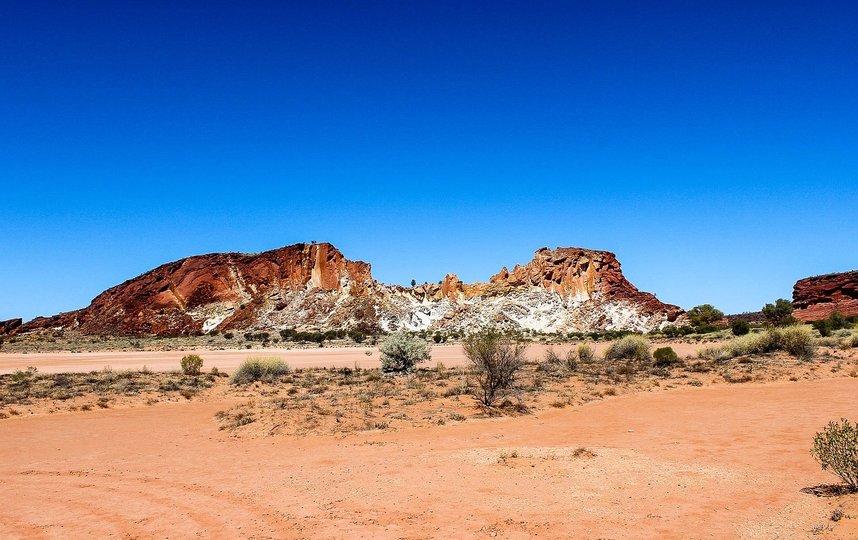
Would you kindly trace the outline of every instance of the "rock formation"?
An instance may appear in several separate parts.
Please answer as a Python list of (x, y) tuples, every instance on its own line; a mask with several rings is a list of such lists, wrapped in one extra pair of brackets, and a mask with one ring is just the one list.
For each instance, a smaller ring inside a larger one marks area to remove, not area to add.
[(19, 331), (63, 328), (89, 334), (159, 335), (187, 334), (232, 329), (358, 329), (471, 330), (489, 325), (504, 328), (563, 332), (614, 329), (649, 330), (677, 321), (683, 313), (679, 307), (660, 302), (654, 295), (638, 291), (623, 275), (613, 253), (575, 248), (539, 249), (530, 263), (500, 272), (485, 283), (466, 284), (451, 273), (439, 284), (424, 284), (409, 288), (380, 284), (372, 278), (368, 263), (348, 260), (331, 244), (294, 245), (254, 255), (231, 253), (196, 256), (169, 263), (103, 292), (87, 308), (27, 322)]
[(22, 324), (22, 319), (18, 318), (4, 321), (0, 321), (0, 336), (7, 335), (11, 335), (15, 333)]
[(825, 319), (835, 312), (839, 312), (845, 316), (858, 315), (858, 270), (841, 273), (837, 273), (805, 278), (796, 282), (793, 291), (793, 299), (794, 315), (798, 320), (809, 321)]

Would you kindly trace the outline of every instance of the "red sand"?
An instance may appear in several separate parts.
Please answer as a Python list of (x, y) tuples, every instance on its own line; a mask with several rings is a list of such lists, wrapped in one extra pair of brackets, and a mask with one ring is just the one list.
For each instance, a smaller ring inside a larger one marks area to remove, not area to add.
[[(392, 432), (366, 431), (345, 437), (277, 437), (236, 439), (218, 430), (212, 415), (229, 404), (199, 401), (4, 419), (0, 425), (0, 538), (48, 538), (111, 537), (134, 538), (530, 538), (807, 538), (815, 525), (834, 525), (829, 538), (856, 538), (855, 519), (828, 522), (832, 507), (842, 503), (858, 514), (855, 498), (820, 498), (800, 492), (803, 488), (836, 481), (834, 475), (821, 471), (808, 452), (813, 433), (833, 418), (858, 416), (858, 378), (760, 385), (724, 385), (628, 395), (573, 408), (545, 411), (534, 416), (468, 421), (457, 424)], [(596, 453), (595, 457), (575, 456), (574, 449), (584, 446)]]
[[(0, 353), (0, 374), (9, 373), (32, 366), (44, 373), (71, 372), (85, 372), (103, 369), (108, 366), (115, 370), (140, 369), (145, 366), (154, 371), (166, 371), (179, 369), (179, 361), (184, 354), (198, 354), (203, 357), (206, 369), (217, 367), (222, 370), (231, 371), (249, 357), (268, 356), (279, 356), (294, 368), (317, 367), (349, 367), (374, 368), (379, 367), (379, 350), (375, 347), (337, 348), (331, 347), (312, 349), (251, 349), (176, 351), (110, 352), (70, 353)], [(460, 345), (432, 346), (432, 364), (442, 361), (448, 368), (467, 364)], [(680, 356), (695, 355), (701, 344), (669, 343)], [(528, 351), (528, 356), (533, 359), (541, 359), (547, 346), (533, 344)], [(607, 343), (597, 343), (593, 348), (600, 353)], [(559, 345), (554, 348), (558, 351), (565, 351), (570, 345)]]

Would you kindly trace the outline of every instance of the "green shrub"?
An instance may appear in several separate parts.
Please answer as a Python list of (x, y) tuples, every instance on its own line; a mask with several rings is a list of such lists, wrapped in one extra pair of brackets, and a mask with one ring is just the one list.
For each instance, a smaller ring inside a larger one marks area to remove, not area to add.
[(406, 372), (412, 370), (417, 363), (428, 361), (431, 357), (430, 348), (424, 340), (405, 331), (400, 331), (392, 334), (380, 345), (382, 372)]
[(853, 490), (858, 490), (858, 426), (851, 424), (846, 418), (838, 422), (830, 422), (822, 432), (818, 432), (814, 438), (811, 453), (821, 465), (823, 470), (831, 469), (837, 475)]
[(812, 327), (819, 332), (821, 337), (828, 337), (831, 335), (832, 331), (831, 325), (829, 320), (825, 319), (811, 322)]
[(663, 367), (678, 363), (678, 354), (670, 347), (662, 347), (656, 349), (653, 353), (654, 366), (659, 367)]
[(203, 364), (203, 359), (199, 356), (195, 354), (191, 354), (183, 357), (180, 362), (181, 368), (184, 375), (199, 375)]
[(829, 316), (828, 320), (830, 324), (832, 330), (838, 330), (851, 327), (851, 326), (847, 318), (843, 316), (840, 312), (835, 311)]
[(223, 337), (228, 340), (232, 340), (234, 336), (235, 335), (231, 332), (227, 332), (223, 334)]
[(441, 342), (442, 341), (442, 337), (441, 334), (437, 333), (433, 335), (433, 340), (436, 344)]
[(243, 384), (257, 381), (268, 382), (273, 382), (289, 373), (291, 371), (288, 365), (281, 359), (277, 357), (254, 357), (246, 359), (233, 374), (230, 382), (233, 384)]
[(828, 318), (820, 320), (814, 321), (810, 324), (820, 333), (821, 337), (828, 337), (834, 332), (839, 330), (848, 329), (851, 325), (850, 321), (839, 312), (834, 311)]
[(746, 320), (736, 319), (731, 322), (731, 329), (732, 333), (736, 336), (741, 336), (749, 334), (750, 330), (750, 325)]
[(631, 360), (636, 360), (641, 362), (650, 360), (650, 344), (648, 340), (638, 335), (629, 335), (618, 340), (611, 342), (604, 354), (606, 360), (618, 360), (622, 359)]
[(710, 304), (704, 304), (691, 308), (688, 312), (689, 318), (693, 326), (700, 327), (705, 327), (724, 318), (724, 313), (715, 308)]
[(792, 315), (793, 309), (792, 302), (782, 298), (776, 300), (774, 304), (766, 304), (762, 309), (762, 313), (770, 325), (777, 326), (788, 326), (796, 323), (796, 319)]

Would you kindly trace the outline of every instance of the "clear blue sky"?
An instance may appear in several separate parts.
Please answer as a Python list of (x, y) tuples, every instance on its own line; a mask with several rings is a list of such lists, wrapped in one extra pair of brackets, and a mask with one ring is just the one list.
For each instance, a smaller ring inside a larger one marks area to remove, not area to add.
[(502, 266), (527, 262), (539, 246), (578, 246), (615, 251), (632, 283), (684, 308), (709, 301), (727, 312), (754, 310), (777, 297), (789, 297), (796, 278), (858, 268), (858, 5), (855, 1), (579, 2), (73, 2), (5, 1), (0, 12), (0, 319), (52, 314), (85, 306), (98, 292), (170, 260), (213, 251), (255, 252), (309, 240), (334, 242), (348, 257), (372, 262), (375, 277), (383, 282), (436, 281), (450, 270), (466, 281), (485, 280)]

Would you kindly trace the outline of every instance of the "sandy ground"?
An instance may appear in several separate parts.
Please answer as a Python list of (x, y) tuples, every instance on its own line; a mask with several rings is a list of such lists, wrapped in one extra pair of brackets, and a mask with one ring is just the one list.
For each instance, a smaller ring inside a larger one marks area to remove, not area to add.
[[(348, 367), (375, 368), (380, 367), (378, 348), (373, 347), (290, 349), (283, 348), (179, 351), (101, 352), (79, 353), (0, 353), (0, 374), (8, 373), (34, 366), (42, 373), (81, 372), (97, 371), (109, 367), (115, 370), (141, 369), (145, 366), (154, 371), (166, 371), (178, 369), (181, 357), (186, 354), (199, 354), (204, 358), (206, 368), (217, 367), (222, 370), (231, 371), (249, 357), (276, 356), (281, 358), (294, 368), (321, 367)], [(449, 368), (467, 364), (460, 345), (441, 345), (432, 347), (432, 361), (427, 365), (433, 365), (441, 362)], [(695, 343), (672, 342), (653, 346), (671, 345), (681, 357), (694, 355), (703, 345)], [(547, 345), (531, 345), (527, 355), (533, 359), (542, 359)], [(592, 345), (600, 355), (608, 343), (597, 343)], [(556, 345), (554, 349), (560, 352), (567, 350), (571, 345)]]
[(321, 436), (237, 438), (218, 429), (212, 415), (225, 404), (201, 401), (8, 418), (0, 423), (0, 538), (67, 538), (92, 537), (153, 538), (689, 538), (857, 538), (856, 517), (830, 522), (831, 509), (843, 504), (849, 514), (858, 514), (855, 495), (828, 499), (805, 493), (801, 489), (837, 481), (835, 477), (820, 470), (807, 451), (813, 434), (833, 418), (858, 416), (858, 378), (838, 378), (804, 382), (727, 385), (630, 394), (573, 408), (555, 409), (520, 417), (477, 420), (428, 428), (361, 432), (342, 437)]

